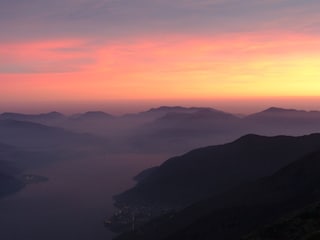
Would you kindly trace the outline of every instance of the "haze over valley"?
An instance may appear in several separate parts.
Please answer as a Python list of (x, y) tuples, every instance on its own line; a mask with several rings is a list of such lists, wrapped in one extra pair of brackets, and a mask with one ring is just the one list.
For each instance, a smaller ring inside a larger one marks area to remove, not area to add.
[[(56, 112), (35, 114), (7, 113), (0, 114), (1, 170), (1, 223), (4, 228), (2, 234), (8, 239), (22, 239), (26, 237), (37, 239), (75, 238), (80, 239), (110, 239), (115, 235), (111, 231), (129, 230), (132, 223), (130, 218), (123, 214), (149, 214), (136, 223), (138, 227), (155, 217), (171, 211), (180, 211), (191, 204), (213, 198), (210, 208), (214, 207), (219, 208), (214, 196), (221, 196), (222, 200), (229, 197), (223, 193), (230, 191), (239, 185), (243, 185), (274, 174), (280, 169), (309, 154), (319, 150), (320, 112), (272, 107), (250, 115), (238, 115), (207, 107), (162, 106), (136, 113), (116, 116), (100, 111), (90, 111), (69, 116)], [(138, 239), (151, 239), (147, 229), (146, 236), (138, 236)], [(122, 224), (119, 223), (118, 211), (123, 211)], [(48, 229), (55, 225), (58, 229), (53, 233)], [(134, 175), (137, 183), (132, 182)], [(204, 213), (197, 210), (199, 216)], [(191, 218), (188, 224), (195, 220)], [(21, 231), (14, 231), (17, 227)]]

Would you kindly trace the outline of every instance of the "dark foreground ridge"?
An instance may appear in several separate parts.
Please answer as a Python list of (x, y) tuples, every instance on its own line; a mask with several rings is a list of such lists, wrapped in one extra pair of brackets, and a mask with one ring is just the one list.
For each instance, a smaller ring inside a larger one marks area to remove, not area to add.
[[(252, 183), (245, 184), (227, 192), (192, 205), (176, 213), (168, 214), (149, 222), (135, 231), (124, 234), (117, 238), (119, 240), (132, 240), (136, 239), (143, 240), (151, 239), (158, 240), (172, 240), (176, 239), (193, 240), (207, 240), (211, 239), (220, 240), (228, 240), (239, 239), (247, 235), (252, 231), (266, 224), (270, 224), (281, 217), (320, 201), (320, 150), (297, 160), (268, 177), (263, 178)], [(301, 240), (310, 238), (319, 230), (317, 226), (307, 229), (303, 229), (303, 225), (296, 224), (292, 233), (292, 237), (297, 233), (298, 238), (286, 238)], [(244, 239), (278, 239), (276, 238), (254, 238), (255, 234)], [(283, 234), (286, 230), (280, 228), (278, 235)], [(316, 212), (314, 218), (318, 220)]]
[(320, 239), (320, 201), (294, 213), (281, 218), (275, 222), (256, 231), (242, 238), (242, 240), (270, 240), (268, 239), (277, 240), (290, 240), (295, 239), (312, 240), (316, 240)]
[(220, 194), (238, 185), (272, 174), (279, 169), (303, 156), (320, 148), (320, 134), (315, 134), (299, 137), (291, 137), (285, 136), (267, 137), (250, 134), (243, 137), (231, 143), (223, 145), (212, 146), (194, 150), (184, 155), (171, 158), (157, 168), (147, 174), (141, 174), (145, 175), (137, 184), (135, 187), (115, 197), (118, 205), (137, 205), (152, 206), (157, 205), (164, 206), (181, 207), (211, 196)]

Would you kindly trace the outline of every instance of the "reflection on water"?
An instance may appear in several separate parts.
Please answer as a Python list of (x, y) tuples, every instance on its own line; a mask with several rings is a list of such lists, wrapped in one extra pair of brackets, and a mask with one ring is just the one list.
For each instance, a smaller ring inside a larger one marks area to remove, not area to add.
[(0, 216), (1, 240), (68, 240), (72, 239), (79, 240), (107, 240), (112, 238), (112, 233), (107, 230), (103, 225), (103, 221), (106, 216), (111, 215), (113, 210), (112, 201), (112, 196), (128, 188), (134, 184), (131, 178), (144, 168), (156, 165), (167, 159), (168, 156), (162, 155), (113, 155), (100, 157), (96, 157), (89, 159), (76, 159), (60, 161), (44, 167), (30, 170), (29, 173), (45, 176), (49, 178), (48, 182), (29, 185), (24, 189), (16, 194), (0, 200)]

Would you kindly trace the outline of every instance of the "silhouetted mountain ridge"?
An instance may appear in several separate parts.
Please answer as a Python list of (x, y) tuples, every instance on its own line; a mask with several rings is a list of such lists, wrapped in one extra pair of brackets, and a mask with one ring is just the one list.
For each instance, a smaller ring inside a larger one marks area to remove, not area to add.
[(90, 111), (80, 114), (76, 114), (71, 116), (71, 119), (80, 120), (109, 120), (113, 118), (114, 118), (114, 116), (108, 113), (106, 113), (102, 111)]
[(247, 115), (247, 119), (252, 119), (267, 118), (265, 117), (272, 118), (287, 118), (298, 119), (302, 118), (306, 119), (310, 118), (311, 121), (315, 118), (319, 118), (320, 116), (320, 111), (309, 111), (292, 109), (288, 109), (273, 107), (267, 109), (257, 113), (252, 114), (248, 116)]
[(28, 121), (32, 121), (43, 122), (53, 120), (61, 120), (66, 118), (66, 116), (61, 113), (54, 111), (53, 112), (37, 114), (23, 114), (19, 113), (7, 112), (0, 114), (0, 119), (6, 120), (7, 119), (13, 120)]
[[(197, 203), (186, 208), (180, 212), (167, 215), (150, 222), (133, 233), (125, 234), (116, 239), (123, 240), (133, 240), (137, 239), (142, 240), (152, 239), (157, 240), (172, 240), (176, 239), (193, 240), (207, 240), (211, 239), (222, 240), (232, 240), (239, 239), (243, 236), (263, 225), (271, 223), (280, 217), (302, 208), (310, 204), (320, 201), (320, 151), (307, 155), (291, 163), (270, 176), (256, 181), (239, 186), (219, 195)], [(277, 239), (275, 238), (264, 238), (267, 239)], [(297, 231), (299, 226), (295, 226)], [(262, 239), (260, 238), (251, 238), (254, 239)], [(278, 238), (282, 240), (286, 238)]]
[(229, 142), (247, 133), (252, 133), (271, 136), (278, 135), (289, 135), (296, 136), (308, 134), (315, 132), (320, 132), (320, 113), (317, 111), (306, 111), (291, 109), (287, 109), (276, 107), (272, 107), (260, 112), (241, 118), (233, 114), (212, 108), (204, 107), (161, 106), (156, 108), (152, 108), (148, 110), (133, 114), (127, 114), (120, 116), (113, 116), (107, 113), (100, 111), (90, 111), (69, 116), (65, 116), (59, 113), (55, 112), (39, 114), (23, 114), (7, 113), (0, 115), (0, 119), (7, 118), (13, 120), (33, 122), (60, 128), (79, 133), (87, 133), (109, 138), (116, 144), (126, 146), (128, 151), (139, 152), (145, 151), (147, 148), (149, 152), (169, 152), (173, 154), (180, 154), (194, 148), (210, 145), (225, 143)]
[(149, 175), (141, 181), (133, 188), (115, 197), (118, 202), (122, 202), (128, 204), (145, 204), (186, 205), (214, 194), (220, 194), (240, 184), (257, 179), (261, 177), (270, 175), (282, 167), (290, 163), (308, 153), (320, 148), (320, 134), (314, 134), (306, 136), (296, 137), (283, 136), (267, 137), (250, 134), (230, 143), (222, 145), (211, 146), (194, 150), (184, 155), (171, 158), (165, 162)]
[(289, 240), (295, 239), (300, 240), (316, 240), (320, 239), (320, 202), (309, 205), (302, 209), (291, 214), (285, 216), (273, 223), (257, 230), (253, 232), (247, 236), (243, 237), (242, 240)]
[(11, 120), (0, 120), (0, 141), (7, 144), (22, 147), (34, 147), (38, 148), (53, 147), (62, 147), (66, 146), (86, 144), (90, 145), (102, 143), (104, 140), (94, 136), (88, 134), (84, 134), (74, 133), (61, 128), (48, 126), (38, 123), (25, 121)]
[(212, 109), (200, 109), (193, 112), (170, 112), (166, 113), (163, 117), (161, 117), (156, 120), (157, 122), (162, 121), (168, 121), (166, 122), (173, 121), (178, 121), (183, 122), (193, 120), (204, 120), (209, 121), (207, 120), (213, 121), (217, 120), (238, 119), (237, 117), (229, 113), (227, 113), (220, 111)]
[(164, 113), (174, 112), (178, 113), (179, 112), (194, 112), (202, 110), (215, 110), (215, 109), (207, 107), (191, 107), (173, 106), (159, 106), (161, 107), (153, 108), (152, 108), (146, 111), (147, 112), (166, 112)]

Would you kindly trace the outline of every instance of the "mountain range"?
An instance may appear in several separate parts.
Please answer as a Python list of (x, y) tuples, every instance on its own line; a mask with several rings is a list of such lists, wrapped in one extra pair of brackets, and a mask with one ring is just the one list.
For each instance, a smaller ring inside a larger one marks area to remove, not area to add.
[[(277, 228), (272, 223), (285, 216), (291, 216), (290, 219), (296, 223), (292, 217), (293, 212), (306, 210), (300, 210), (311, 204), (317, 204), (320, 200), (320, 153), (319, 148), (312, 153), (308, 153), (267, 176), (246, 183), (242, 183), (226, 191), (221, 193), (196, 202), (177, 212), (171, 212), (153, 220), (142, 226), (135, 231), (120, 235), (116, 240), (133, 240), (137, 239), (172, 240), (176, 239), (193, 240), (205, 240), (214, 239), (218, 240), (249, 239), (296, 239), (301, 240), (313, 235), (320, 230), (319, 225), (308, 224), (309, 228), (302, 228), (306, 222), (295, 225), (291, 222), (292, 229), (285, 228), (281, 229)], [(314, 211), (315, 215), (311, 215), (315, 224), (319, 219)], [(278, 237), (287, 233), (287, 238)], [(261, 228), (268, 223), (269, 227)], [(277, 234), (278, 238), (272, 237)], [(294, 215), (296, 219), (298, 215)], [(307, 219), (308, 215), (304, 217)]]
[(115, 197), (118, 202), (124, 204), (143, 204), (152, 205), (156, 204), (174, 206), (187, 205), (198, 200), (214, 195), (220, 194), (240, 184), (255, 180), (262, 177), (272, 174), (280, 168), (292, 162), (306, 154), (314, 151), (320, 148), (320, 134), (315, 134), (298, 137), (281, 136), (273, 137), (260, 136), (251, 134), (240, 138), (233, 142), (226, 144), (206, 147), (194, 150), (183, 155), (171, 158), (158, 167), (152, 169), (152, 172), (143, 177), (139, 176), (139, 181), (135, 187)]
[[(118, 239), (153, 239), (157, 240), (190, 239), (259, 239), (271, 229), (263, 225), (277, 226), (277, 219), (300, 209), (304, 210), (308, 204), (320, 202), (319, 191), (320, 133), (320, 112), (278, 108), (274, 107), (246, 116), (236, 115), (211, 108), (188, 108), (176, 106), (172, 107), (163, 106), (138, 113), (115, 116), (99, 111), (93, 111), (67, 116), (57, 112), (34, 114), (4, 113), (0, 115), (0, 197), (21, 190), (26, 184), (18, 177), (32, 165), (47, 163), (71, 156), (82, 157), (93, 152), (96, 154), (137, 152), (170, 153), (179, 154), (160, 165), (144, 171), (135, 177), (137, 184), (132, 188), (115, 196), (116, 206), (137, 209), (142, 206), (146, 209), (160, 209), (161, 214), (149, 222), (141, 225), (135, 231), (120, 235)], [(307, 236), (300, 233), (298, 240)], [(295, 214), (292, 221), (296, 222)]]
[(136, 151), (144, 151), (145, 149), (156, 152), (169, 151), (173, 153), (181, 153), (202, 146), (229, 142), (246, 134), (251, 133), (265, 135), (292, 135), (296, 136), (301, 135), (308, 134), (320, 131), (320, 111), (305, 111), (272, 107), (260, 112), (245, 116), (239, 117), (239, 115), (229, 113), (212, 108), (200, 107), (164, 106), (137, 113), (116, 116), (100, 111), (91, 111), (67, 116), (57, 112), (52, 112), (40, 114), (0, 113), (0, 120), (11, 120), (32, 122), (48, 126), (62, 128), (71, 131), (81, 133), (87, 133), (106, 137), (130, 147)]
[(0, 141), (7, 144), (19, 147), (32, 148), (42, 149), (46, 148), (59, 147), (66, 147), (66, 145), (84, 145), (88, 144), (93, 145), (98, 143), (102, 139), (92, 135), (76, 133), (61, 128), (49, 126), (42, 124), (28, 121), (24, 121), (8, 119), (6, 120), (0, 120)]

